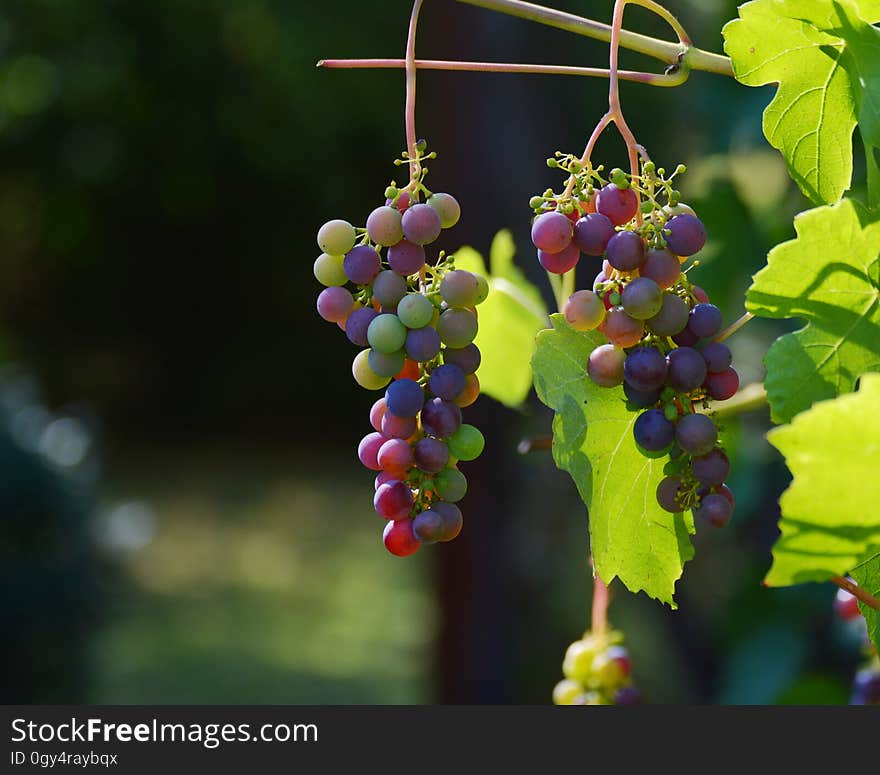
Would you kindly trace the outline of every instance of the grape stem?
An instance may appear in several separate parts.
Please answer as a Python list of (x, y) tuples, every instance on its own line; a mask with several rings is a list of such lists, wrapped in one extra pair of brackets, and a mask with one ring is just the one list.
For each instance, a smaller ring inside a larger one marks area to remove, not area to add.
[(589, 563), (593, 570), (593, 578), (594, 582), (592, 607), (591, 612), (591, 629), (594, 634), (603, 635), (607, 629), (607, 611), (610, 600), (610, 591), (608, 587), (595, 571), (594, 562), (592, 556), (590, 556)]
[(754, 317), (754, 314), (750, 312), (746, 312), (733, 323), (718, 334), (713, 340), (715, 342), (722, 342), (731, 336), (739, 330)]
[[(415, 59), (416, 69), (425, 70), (559, 75), (570, 75), (590, 77), (609, 77), (610, 72), (607, 68), (603, 68), (539, 64)], [(360, 59), (321, 59), (315, 66), (330, 69), (401, 69), (406, 67), (405, 59), (382, 58), (364, 58)], [(621, 70), (617, 73), (620, 79), (660, 87), (674, 87), (682, 84), (688, 79), (688, 72), (681, 68), (668, 73), (653, 73), (637, 71)]]
[[(726, 56), (702, 50), (692, 45), (690, 39), (677, 19), (667, 10), (652, 0), (630, 0), (635, 3), (657, 14), (671, 25), (680, 39), (676, 44), (626, 30), (620, 31), (620, 45), (624, 48), (644, 54), (672, 66), (688, 70), (702, 70), (732, 77), (733, 73), (731, 62)], [(612, 26), (566, 12), (519, 0), (456, 0), (461, 2), (535, 22), (576, 34), (606, 42), (611, 40)]]
[(880, 610), (880, 601), (875, 597), (853, 582), (846, 578), (838, 576), (832, 576), (830, 580), (835, 585), (851, 594), (866, 605), (876, 610)]
[(406, 73), (406, 91), (405, 114), (406, 141), (409, 156), (410, 176), (410, 182), (408, 186), (414, 194), (418, 189), (416, 184), (421, 176), (421, 167), (417, 145), (417, 140), (415, 122), (416, 84), (417, 68), (415, 62), (415, 47), (418, 19), (423, 0), (414, 0), (408, 30), (405, 65)]

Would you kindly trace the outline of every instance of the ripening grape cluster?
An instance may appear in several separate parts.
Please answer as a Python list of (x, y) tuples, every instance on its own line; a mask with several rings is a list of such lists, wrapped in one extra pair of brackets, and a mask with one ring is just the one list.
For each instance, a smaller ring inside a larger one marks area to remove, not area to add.
[(690, 207), (680, 202), (671, 180), (685, 170), (681, 164), (669, 178), (650, 162), (643, 163), (641, 176), (630, 176), (615, 168), (606, 181), (598, 170), (584, 166), (572, 156), (559, 154), (547, 163), (569, 173), (569, 187), (560, 196), (549, 190), (529, 201), (536, 214), (530, 233), (541, 265), (550, 273), (562, 274), (575, 268), (582, 254), (605, 258), (591, 290), (579, 290), (568, 298), (563, 311), (568, 324), (577, 331), (599, 330), (609, 341), (592, 350), (586, 369), (595, 384), (608, 389), (622, 385), (629, 408), (640, 413), (632, 428), (638, 447), (649, 457), (671, 456), (655, 496), (662, 508), (675, 514), (689, 508), (705, 524), (721, 528), (730, 521), (735, 500), (725, 483), (730, 467), (727, 455), (719, 445), (718, 432), (713, 419), (697, 410), (711, 400), (727, 400), (737, 392), (740, 378), (731, 366), (731, 352), (725, 344), (713, 340), (722, 328), (722, 315), (703, 290), (691, 283), (681, 265), (702, 248), (706, 240), (705, 227)]
[(564, 679), (557, 683), (553, 691), (553, 702), (557, 705), (631, 705), (641, 703), (640, 693), (632, 683), (630, 656), (622, 645), (623, 637), (619, 631), (609, 631), (601, 634), (587, 631), (581, 640), (573, 642), (567, 649), (563, 663)]
[(858, 627), (867, 657), (866, 662), (861, 665), (857, 671), (853, 683), (849, 705), (880, 705), (880, 657), (869, 639), (866, 620), (861, 616), (857, 598), (845, 589), (839, 589), (834, 602), (835, 612), (842, 621)]
[[(482, 356), (473, 341), (478, 329), (476, 306), (488, 297), (488, 282), (481, 276), (454, 268), (454, 259), (441, 253), (430, 261), (425, 248), (460, 219), (459, 203), (449, 194), (428, 192), (422, 183), (425, 167), (416, 184), (400, 191), (394, 183), (385, 190), (386, 202), (371, 212), (363, 229), (342, 220), (330, 220), (319, 229), (317, 240), (322, 253), (315, 262), (314, 274), (324, 287), (316, 304), (321, 318), (338, 324), (352, 343), (361, 348), (351, 366), (355, 381), (367, 390), (385, 390), (369, 412), (373, 430), (359, 443), (358, 456), (364, 467), (376, 472), (374, 504), (376, 512), (387, 520), (382, 539), (387, 550), (396, 556), (409, 556), (423, 544), (452, 540), (462, 529), (462, 515), (456, 503), (464, 497), (468, 485), (457, 464), (481, 455), (485, 439), (476, 427), (462, 422), (462, 409), (474, 403), (481, 389), (476, 374)], [(417, 194), (425, 192), (426, 202), (418, 202)]]

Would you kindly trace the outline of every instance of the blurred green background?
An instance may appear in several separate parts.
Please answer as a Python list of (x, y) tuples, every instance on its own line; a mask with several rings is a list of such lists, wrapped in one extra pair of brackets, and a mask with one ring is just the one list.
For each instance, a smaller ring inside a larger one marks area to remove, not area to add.
[[(258, 0), (9, 0), (0, 9), (0, 386), (0, 493), (4, 690), (6, 702), (249, 703), (548, 702), (565, 647), (587, 626), (590, 593), (585, 509), (546, 453), (516, 456), (518, 440), (549, 429), (549, 416), (533, 397), (516, 413), (483, 396), (469, 414), (489, 439), (486, 455), (469, 465), (464, 534), (454, 542), (401, 561), (384, 553), (371, 503), (372, 477), (358, 466), (355, 451), (373, 398), (350, 381), (351, 345), (314, 313), (314, 232), (330, 216), (361, 222), (381, 198), (404, 143), (400, 71), (316, 71), (321, 57), (401, 56), (410, 4), (345, 0), (321, 4)], [(760, 411), (731, 426), (737, 513), (728, 530), (696, 537), (697, 555), (679, 586), (679, 612), (617, 589), (610, 618), (626, 631), (642, 692), (653, 702), (844, 702), (858, 653), (857, 638), (832, 620), (830, 588), (763, 589), (786, 470), (762, 437), (769, 420)], [(470, 243), (484, 252), (497, 229), (513, 228), (523, 269), (547, 291), (528, 246), (529, 196), (559, 182), (544, 162), (556, 149), (578, 151), (606, 101), (604, 80), (427, 72), (420, 75), (418, 130), (440, 154), (428, 182), (459, 197), (464, 213), (446, 248)], [(661, 165), (689, 164), (682, 191), (707, 224), (711, 238), (696, 276), (731, 320), (741, 313), (743, 292), (772, 244), (792, 236), (791, 216), (806, 206), (760, 133), (760, 113), (769, 95), (715, 75), (695, 73), (684, 87), (668, 90), (622, 84), (622, 101), (632, 128)], [(446, 0), (430, 0), (423, 11), (418, 50), (425, 57), (601, 65), (607, 46)], [(701, 47), (721, 50), (720, 27), (736, 10), (727, 0), (669, 2)], [(761, 354), (782, 328), (756, 320), (732, 341), (743, 382), (762, 379)], [(660, 36), (668, 33), (646, 11), (632, 8), (626, 26)], [(579, 1), (555, 6), (608, 20), (611, 3)], [(623, 163), (619, 139), (602, 139), (596, 158)], [(624, 66), (657, 66), (626, 52)], [(584, 260), (582, 284), (599, 268)]]

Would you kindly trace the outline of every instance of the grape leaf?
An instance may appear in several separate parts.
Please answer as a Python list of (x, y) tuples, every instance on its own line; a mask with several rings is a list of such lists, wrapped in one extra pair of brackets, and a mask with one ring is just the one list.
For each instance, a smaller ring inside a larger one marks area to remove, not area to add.
[(880, 216), (870, 216), (856, 201), (844, 200), (836, 205), (816, 208), (800, 214), (795, 218), (796, 239), (781, 244), (770, 250), (767, 266), (755, 275), (746, 299), (746, 308), (756, 315), (773, 318), (805, 318), (809, 324), (794, 333), (783, 335), (770, 347), (765, 359), (767, 371), (766, 386), (773, 420), (784, 423), (816, 402), (852, 390), (859, 374), (880, 369)]
[[(857, 567), (853, 568), (850, 574), (859, 586), (863, 588), (876, 598), (880, 598), (880, 551), (861, 563)], [(876, 647), (880, 650), (880, 612), (859, 600), (859, 608), (866, 620), (869, 636)]]
[(773, 549), (773, 563), (765, 582), (773, 587), (811, 581), (827, 581), (832, 575), (844, 575), (869, 555), (880, 550), (880, 477), (877, 470), (880, 454), (880, 374), (864, 374), (858, 392), (823, 401), (797, 416), (791, 424), (769, 431), (767, 438), (785, 457), (794, 480), (780, 498), (781, 516), (780, 523), (781, 535)]
[(478, 374), (482, 391), (510, 407), (519, 406), (526, 399), (532, 384), (530, 358), (534, 348), (535, 334), (548, 325), (547, 309), (538, 289), (529, 282), (513, 262), (515, 248), (510, 231), (503, 230), (497, 233), (490, 248), (491, 275), (487, 273), (483, 257), (474, 248), (464, 247), (455, 252), (455, 267), (478, 273), (488, 278), (490, 287), (489, 297), (478, 307), (479, 330), (475, 341), (482, 353), (482, 362)]
[(588, 510), (591, 548), (596, 571), (607, 584), (617, 576), (633, 593), (641, 590), (675, 608), (673, 597), (675, 583), (682, 573), (684, 563), (695, 555), (689, 536), (695, 531), (691, 514), (671, 514), (658, 507), (654, 492), (663, 475), (664, 458), (648, 459), (637, 449), (631, 429), (639, 413), (628, 411), (621, 388), (598, 388), (587, 376), (586, 365), (593, 348), (607, 342), (599, 333), (579, 333), (570, 328), (561, 314), (551, 315), (553, 329), (540, 332), (535, 353), (532, 359), (536, 390), (541, 401), (556, 412), (553, 423), (553, 453), (556, 464), (571, 475)]
[(877, 71), (879, 32), (869, 25), (880, 18), (880, 4), (874, 0), (755, 0), (739, 7), (739, 18), (724, 26), (725, 50), (731, 59), (736, 78), (745, 85), (756, 86), (777, 83), (779, 88), (764, 113), (763, 129), (768, 142), (783, 154), (792, 176), (806, 196), (816, 204), (836, 202), (849, 187), (852, 173), (852, 132), (858, 120), (864, 122), (863, 137), (871, 159), (874, 147), (879, 142), (878, 85), (865, 77)]

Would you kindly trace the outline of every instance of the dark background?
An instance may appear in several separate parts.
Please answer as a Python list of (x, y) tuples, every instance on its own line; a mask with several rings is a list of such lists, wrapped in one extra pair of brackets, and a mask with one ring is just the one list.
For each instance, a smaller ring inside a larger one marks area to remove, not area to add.
[[(0, 564), (4, 587), (2, 655), (6, 702), (241, 703), (547, 702), (566, 646), (587, 626), (590, 593), (585, 509), (546, 453), (516, 456), (519, 438), (549, 429), (549, 415), (532, 396), (519, 413), (483, 397), (469, 412), (489, 440), (485, 456), (468, 467), (465, 532), (456, 541), (400, 561), (385, 554), (371, 507), (372, 477), (358, 467), (355, 452), (374, 396), (356, 388), (350, 377), (351, 344), (315, 314), (314, 233), (331, 216), (362, 223), (396, 170), (391, 163), (403, 147), (403, 76), (396, 71), (320, 71), (313, 66), (322, 57), (402, 56), (409, 3), (302, 3), (260, 0), (12, 0), (0, 11), (0, 415)], [(679, 586), (679, 612), (617, 588), (611, 619), (626, 631), (641, 688), (655, 702), (844, 702), (858, 652), (857, 639), (832, 620), (830, 588), (763, 589), (786, 470), (764, 440), (765, 411), (730, 426), (738, 514), (725, 532), (696, 536), (697, 554)], [(580, 78), (424, 72), (419, 77), (418, 127), (441, 157), (431, 167), (430, 187), (456, 194), (464, 214), (445, 247), (471, 244), (484, 252), (497, 229), (511, 227), (522, 252), (517, 262), (547, 291), (528, 246), (529, 196), (560, 181), (544, 164), (554, 150), (579, 151), (606, 102), (607, 82)], [(743, 293), (770, 246), (793, 235), (791, 216), (806, 205), (760, 134), (760, 113), (770, 94), (713, 74), (695, 73), (683, 88), (620, 87), (630, 125), (660, 165), (689, 164), (682, 191), (710, 228), (697, 277), (731, 321), (741, 313)], [(608, 46), (445, 0), (430, 0), (422, 13), (418, 50), (426, 57), (604, 65)], [(735, 14), (734, 2), (670, 3), (701, 47), (721, 51), (721, 25)], [(743, 382), (762, 379), (761, 354), (782, 329), (756, 320), (732, 341)], [(669, 36), (648, 13), (636, 7), (627, 13), (628, 28)], [(556, 6), (608, 20), (610, 2), (559, 2)], [(609, 133), (594, 156), (612, 165), (624, 163), (620, 142)], [(625, 51), (622, 66), (659, 66)]]

